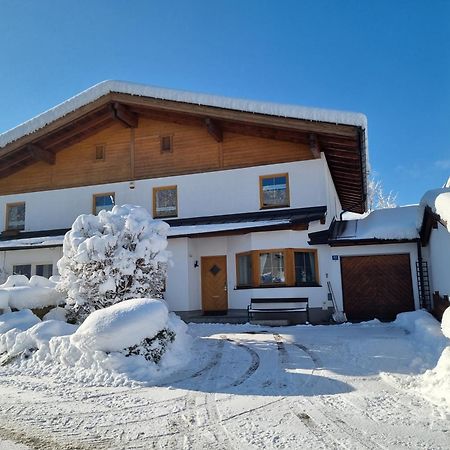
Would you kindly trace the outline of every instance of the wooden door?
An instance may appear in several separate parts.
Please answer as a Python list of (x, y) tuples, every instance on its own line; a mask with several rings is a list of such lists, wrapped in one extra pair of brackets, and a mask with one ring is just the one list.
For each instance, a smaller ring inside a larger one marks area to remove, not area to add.
[(376, 318), (385, 321), (393, 321), (398, 313), (414, 310), (410, 259), (408, 254), (356, 256), (341, 258), (341, 269), (344, 304), (344, 310), (349, 321), (364, 321)]
[(201, 258), (201, 275), (202, 297), (202, 308), (205, 313), (223, 313), (228, 310), (227, 277), (226, 256), (209, 256)]

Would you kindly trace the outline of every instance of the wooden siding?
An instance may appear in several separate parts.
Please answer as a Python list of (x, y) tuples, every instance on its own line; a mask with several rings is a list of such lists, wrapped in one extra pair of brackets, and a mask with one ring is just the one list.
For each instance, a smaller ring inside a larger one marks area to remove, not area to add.
[[(223, 142), (216, 142), (205, 127), (184, 125), (141, 118), (137, 129), (125, 128), (118, 124), (114, 124), (92, 136), (57, 153), (55, 165), (38, 162), (0, 180), (0, 195), (75, 187), (139, 179), (154, 178), (278, 163), (312, 159), (311, 151), (307, 145), (224, 132)], [(160, 138), (165, 135), (173, 136), (173, 152), (161, 152)], [(96, 149), (97, 145), (105, 145), (105, 160), (95, 161)]]

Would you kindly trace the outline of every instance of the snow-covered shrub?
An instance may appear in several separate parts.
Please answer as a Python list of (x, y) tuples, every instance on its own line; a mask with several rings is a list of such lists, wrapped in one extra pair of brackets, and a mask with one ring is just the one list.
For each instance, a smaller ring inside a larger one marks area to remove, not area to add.
[(23, 275), (10, 275), (6, 282), (0, 285), (0, 308), (4, 309), (7, 307), (18, 310), (44, 308), (58, 305), (63, 302), (63, 296), (56, 289), (56, 283), (44, 277), (35, 275), (29, 279)]
[(69, 319), (80, 323), (93, 311), (110, 306), (124, 300), (143, 297), (162, 298), (162, 292), (166, 275), (166, 265), (168, 260), (167, 243), (167, 231), (169, 227), (165, 222), (153, 220), (148, 212), (140, 206), (125, 205), (114, 207), (112, 211), (102, 211), (97, 215), (82, 215), (78, 217), (65, 237), (63, 245), (63, 256), (58, 263), (60, 278), (57, 289), (67, 295), (67, 307), (69, 311)]
[(187, 325), (174, 314), (169, 312), (164, 301), (155, 299), (131, 299), (91, 313), (81, 326), (73, 325), (57, 320), (41, 321), (29, 311), (22, 311), (3, 315), (6, 319), (0, 332), (0, 365), (7, 364), (12, 371), (19, 369), (21, 373), (37, 376), (51, 374), (64, 383), (78, 381), (86, 385), (125, 385), (132, 386), (142, 382), (153, 382), (163, 379), (189, 361), (191, 339), (187, 332)]
[(125, 349), (125, 356), (139, 355), (144, 357), (148, 361), (159, 363), (167, 349), (168, 345), (174, 341), (176, 336), (174, 331), (166, 328), (157, 333), (157, 335), (152, 338), (145, 338), (139, 343)]

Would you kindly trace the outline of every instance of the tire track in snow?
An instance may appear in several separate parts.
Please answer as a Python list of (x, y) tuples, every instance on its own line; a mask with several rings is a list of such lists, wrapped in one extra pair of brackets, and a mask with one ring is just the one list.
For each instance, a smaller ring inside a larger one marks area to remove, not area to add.
[[(360, 430), (353, 427), (339, 416), (326, 409), (320, 407), (308, 398), (303, 399), (310, 404), (314, 410), (321, 414), (329, 428), (337, 428), (351, 439), (351, 446), (355, 440), (358, 444), (359, 448), (375, 449), (376, 448), (386, 448), (372, 440), (366, 435), (362, 439)], [(299, 412), (296, 406), (292, 404), (292, 414), (311, 431), (314, 436), (328, 448), (332, 448), (334, 445), (336, 449), (348, 444), (339, 441), (334, 434), (329, 432), (321, 427), (310, 415), (303, 412)], [(286, 349), (285, 342), (280, 334), (274, 333), (274, 337), (276, 341), (281, 363), (285, 364), (289, 363), (289, 354)], [(291, 343), (296, 347), (300, 349), (309, 356), (315, 366), (311, 371), (311, 376), (316, 372), (322, 370), (320, 361), (309, 348), (302, 344), (296, 343)], [(307, 379), (304, 384), (308, 383)], [(332, 416), (332, 421), (329, 420)]]
[(216, 366), (218, 365), (222, 357), (224, 344), (225, 344), (224, 340), (220, 340), (217, 345), (217, 349), (209, 361), (204, 367), (193, 374), (185, 377), (169, 381), (162, 384), (157, 384), (153, 386), (160, 387), (165, 387), (177, 384), (191, 379), (195, 379), (199, 377), (208, 372)]
[(236, 345), (240, 348), (244, 349), (251, 357), (251, 361), (250, 365), (243, 375), (242, 375), (234, 381), (225, 386), (225, 388), (236, 387), (242, 384), (253, 375), (259, 367), (260, 363), (260, 358), (256, 351), (252, 349), (238, 340), (227, 337), (225, 337), (226, 340)]

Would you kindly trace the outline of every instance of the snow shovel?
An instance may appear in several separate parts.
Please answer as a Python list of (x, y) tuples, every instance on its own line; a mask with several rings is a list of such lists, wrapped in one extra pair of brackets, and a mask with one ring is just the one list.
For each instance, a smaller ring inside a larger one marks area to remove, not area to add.
[(331, 300), (333, 305), (334, 311), (333, 315), (332, 313), (332, 318), (335, 323), (342, 323), (347, 322), (347, 319), (345, 313), (338, 310), (336, 302), (330, 281), (327, 281), (328, 291), (328, 300)]

